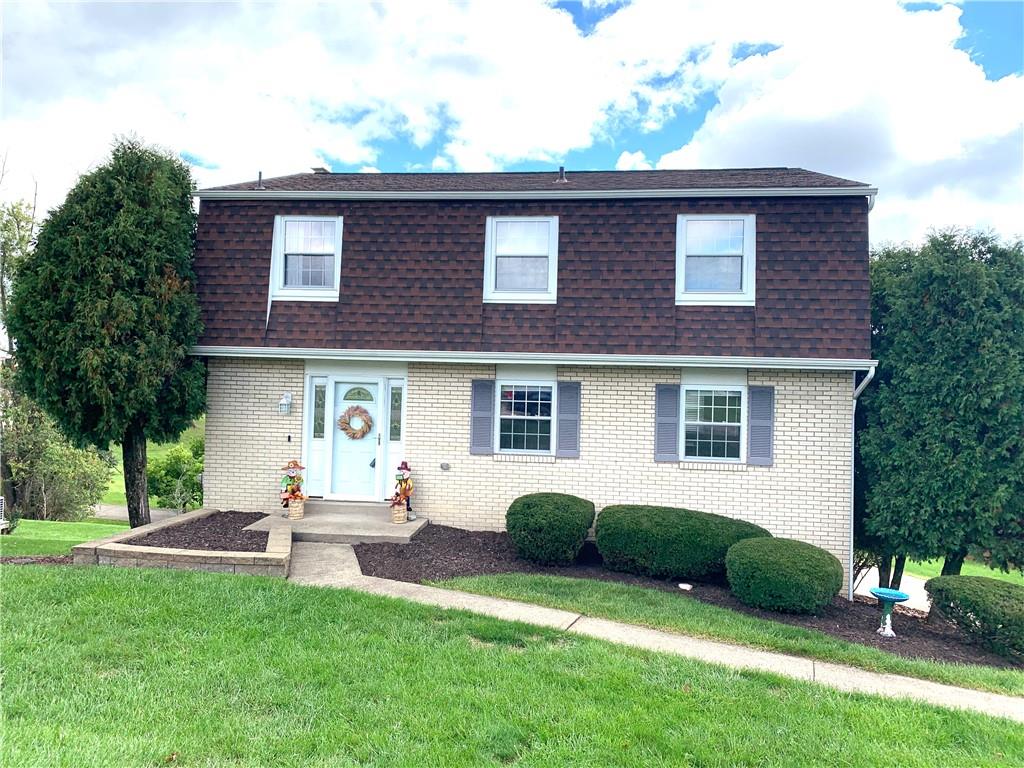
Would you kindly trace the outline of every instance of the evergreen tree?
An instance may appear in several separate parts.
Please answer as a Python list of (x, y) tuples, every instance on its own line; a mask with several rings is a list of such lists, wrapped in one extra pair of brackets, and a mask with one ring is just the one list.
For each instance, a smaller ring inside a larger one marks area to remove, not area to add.
[(859, 434), (864, 498), (863, 533), (886, 558), (898, 552), (914, 559), (944, 557), (943, 574), (957, 574), (970, 548), (982, 549), (994, 566), (1006, 569), (1024, 567), (1024, 247), (1020, 241), (1006, 246), (989, 234), (950, 230), (932, 234), (922, 249), (890, 248), (875, 254), (872, 266), (873, 353), (879, 361), (877, 383), (863, 395), (864, 427)]
[(192, 266), (196, 219), (192, 201), (194, 186), (188, 167), (175, 157), (130, 138), (116, 142), (108, 162), (80, 178), (63, 203), (52, 211), (39, 229), (35, 250), (20, 267), (11, 298), (9, 329), (15, 343), (19, 386), (52, 417), (64, 434), (77, 443), (106, 447), (113, 441), (121, 444), (129, 518), (132, 527), (150, 522), (146, 473), (146, 440), (173, 441), (202, 410), (204, 401), (204, 365), (187, 353), (202, 332)]

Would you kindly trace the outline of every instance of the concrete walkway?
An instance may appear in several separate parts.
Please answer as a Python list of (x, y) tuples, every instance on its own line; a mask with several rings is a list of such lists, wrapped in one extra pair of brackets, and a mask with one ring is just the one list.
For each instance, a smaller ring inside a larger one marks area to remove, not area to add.
[[(94, 516), (98, 518), (128, 522), (128, 515), (127, 506), (123, 505), (103, 504), (97, 504), (94, 508)], [(150, 507), (150, 518), (151, 522), (158, 522), (179, 514), (176, 510)]]
[(508, 600), (363, 575), (351, 545), (293, 542), (289, 580), (300, 584), (347, 588), (443, 608), (463, 610), (500, 619), (547, 627), (643, 649), (677, 655), (734, 668), (759, 670), (801, 680), (817, 682), (839, 690), (915, 700), (941, 706), (965, 709), (1024, 722), (1024, 699), (961, 688), (903, 676), (877, 673), (850, 667), (677, 634), (623, 623), (587, 617), (577, 613)]

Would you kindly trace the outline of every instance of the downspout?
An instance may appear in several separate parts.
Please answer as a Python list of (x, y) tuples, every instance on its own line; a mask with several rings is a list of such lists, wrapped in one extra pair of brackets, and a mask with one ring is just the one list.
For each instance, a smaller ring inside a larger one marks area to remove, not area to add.
[(855, 436), (856, 408), (859, 397), (875, 376), (876, 366), (871, 366), (868, 370), (866, 375), (859, 385), (855, 386), (853, 393), (853, 402), (851, 410), (851, 443), (850, 488), (850, 508), (851, 514), (849, 532), (849, 561), (848, 600), (852, 601), (854, 597), (854, 576), (853, 572), (854, 556), (854, 521), (855, 493), (854, 489), (855, 477)]

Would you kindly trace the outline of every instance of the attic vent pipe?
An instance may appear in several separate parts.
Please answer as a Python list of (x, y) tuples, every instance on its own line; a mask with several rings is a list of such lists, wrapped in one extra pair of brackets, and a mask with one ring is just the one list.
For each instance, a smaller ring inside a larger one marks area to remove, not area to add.
[(555, 183), (567, 183), (568, 181), (567, 176), (566, 178), (565, 170), (564, 166), (559, 166), (559, 176)]
[(261, 190), (265, 189), (265, 188), (262, 182), (262, 171), (258, 171), (258, 179), (257, 183), (255, 187), (256, 190)]

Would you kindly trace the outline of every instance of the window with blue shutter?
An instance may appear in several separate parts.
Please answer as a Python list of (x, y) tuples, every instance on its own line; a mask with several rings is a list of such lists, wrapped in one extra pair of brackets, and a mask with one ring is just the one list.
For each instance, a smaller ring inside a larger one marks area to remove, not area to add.
[(494, 426), (495, 380), (472, 380), (471, 404), (470, 454), (493, 454)]
[(674, 462), (679, 461), (679, 448), (680, 386), (676, 384), (656, 384), (655, 413), (655, 461)]
[(748, 438), (747, 464), (758, 465), (770, 466), (773, 462), (774, 386), (750, 386), (748, 390), (748, 421), (747, 426)]
[(558, 382), (557, 408), (556, 457), (578, 458), (580, 454), (580, 424), (581, 384), (577, 382)]

